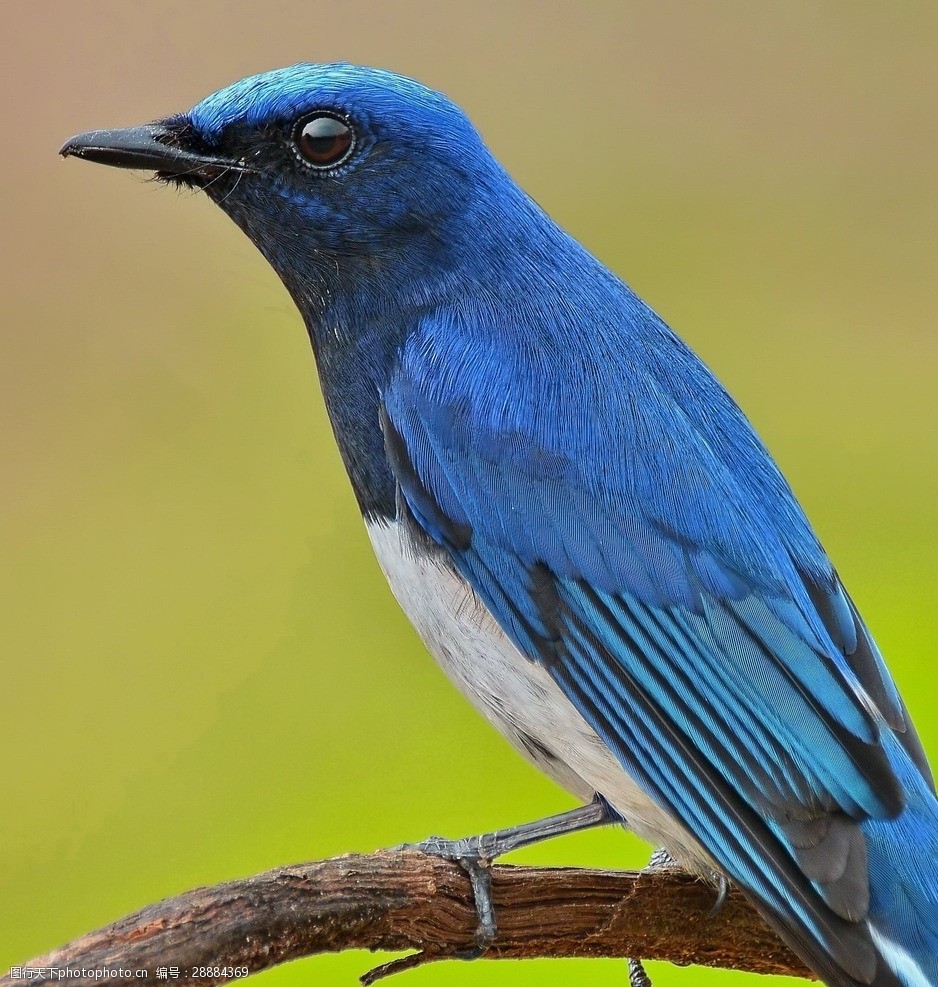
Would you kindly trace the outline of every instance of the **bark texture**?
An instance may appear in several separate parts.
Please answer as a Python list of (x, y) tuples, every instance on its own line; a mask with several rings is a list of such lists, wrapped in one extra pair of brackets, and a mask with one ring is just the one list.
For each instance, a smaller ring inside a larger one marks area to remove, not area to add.
[[(212, 887), (196, 889), (145, 908), (22, 966), (43, 969), (43, 979), (54, 979), (49, 970), (96, 971), (96, 984), (128, 984), (127, 977), (100, 975), (106, 969), (145, 970), (147, 982), (158, 981), (158, 968), (178, 967), (180, 977), (167, 983), (219, 984), (291, 959), (350, 948), (389, 951), (419, 951), (364, 975), (365, 984), (408, 966), (446, 957), (471, 944), (476, 921), (470, 881), (459, 865), (412, 850), (389, 850), (285, 867)], [(808, 971), (737, 892), (731, 892), (723, 908), (713, 916), (714, 890), (677, 870), (630, 872), (561, 868), (494, 866), (491, 873), (499, 936), (484, 958), (583, 957), (629, 957), (809, 977)], [(0, 978), (0, 987), (24, 987), (24, 979)]]

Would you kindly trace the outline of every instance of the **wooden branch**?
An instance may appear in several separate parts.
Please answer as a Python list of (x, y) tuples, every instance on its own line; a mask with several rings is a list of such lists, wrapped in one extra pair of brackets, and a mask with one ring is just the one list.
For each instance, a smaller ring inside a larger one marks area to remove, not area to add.
[[(391, 962), (363, 978), (366, 983), (403, 967), (446, 957), (471, 944), (476, 921), (469, 878), (457, 864), (410, 850), (389, 850), (279, 868), (254, 877), (189, 892), (148, 907), (22, 966), (42, 969), (43, 979), (57, 979), (50, 969), (78, 971), (94, 971), (95, 984), (128, 984), (127, 970), (151, 983), (167, 978), (157, 969), (178, 967), (178, 980), (170, 976), (166, 983), (216, 984), (304, 956), (353, 948), (390, 951), (419, 950), (419, 954)], [(674, 869), (635, 872), (496, 866), (491, 869), (499, 934), (485, 958), (578, 957), (630, 957), (806, 977), (811, 975), (736, 891), (715, 917), (707, 915), (715, 902), (713, 889)], [(28, 974), (14, 967), (19, 976), (0, 977), (0, 987), (23, 987)]]

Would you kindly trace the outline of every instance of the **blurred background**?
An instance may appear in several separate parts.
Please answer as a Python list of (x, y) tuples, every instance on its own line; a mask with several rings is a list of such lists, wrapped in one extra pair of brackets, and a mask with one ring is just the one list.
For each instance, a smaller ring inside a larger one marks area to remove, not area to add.
[[(291, 862), (383, 847), (440, 833), (456, 837), (560, 811), (571, 801), (519, 758), (448, 685), (396, 607), (375, 564), (329, 432), (303, 327), (286, 294), (252, 246), (207, 200), (100, 167), (58, 160), (57, 147), (75, 131), (144, 121), (183, 108), (239, 76), (302, 60), (345, 59), (389, 67), (444, 90), (466, 108), (499, 158), (545, 208), (636, 288), (709, 362), (749, 414), (786, 472), (885, 651), (933, 757), (938, 763), (938, 698), (934, 655), (938, 593), (938, 387), (938, 168), (938, 7), (927, 3), (634, 0), (602, 2), (222, 2), (0, 4), (8, 147), (3, 157), (0, 485), (2, 684), (7, 723), (0, 801), (0, 969), (146, 904), (185, 889)], [(622, 961), (438, 964), (403, 976), (412, 985), (607, 985), (627, 982)], [(547, 843), (517, 860), (616, 867), (644, 865), (649, 849), (620, 832)], [(375, 957), (351, 954), (300, 961), (262, 976), (269, 987), (305, 982), (352, 986)], [(655, 985), (740, 985), (751, 976), (651, 965)]]

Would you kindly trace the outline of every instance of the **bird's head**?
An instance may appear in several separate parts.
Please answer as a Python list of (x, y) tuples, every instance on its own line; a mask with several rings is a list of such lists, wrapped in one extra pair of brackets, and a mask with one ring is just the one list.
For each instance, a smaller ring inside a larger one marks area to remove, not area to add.
[(68, 140), (60, 153), (120, 167), (152, 170), (161, 179), (202, 189), (247, 233), (270, 261), (307, 315), (353, 284), (358, 291), (377, 281), (412, 287), (417, 295), (441, 288), (439, 272), (457, 270), (459, 253), (476, 253), (488, 236), (507, 234), (497, 215), (520, 194), (491, 155), (462, 111), (441, 94), (391, 72), (343, 64), (301, 64), (240, 80), (202, 100), (189, 111), (142, 127), (89, 132)]

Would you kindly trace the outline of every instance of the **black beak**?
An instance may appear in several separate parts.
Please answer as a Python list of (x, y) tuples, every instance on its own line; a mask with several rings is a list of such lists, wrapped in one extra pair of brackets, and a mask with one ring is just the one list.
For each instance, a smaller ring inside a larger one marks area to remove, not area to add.
[(204, 154), (188, 149), (181, 144), (180, 134), (160, 124), (149, 124), (140, 127), (93, 131), (77, 135), (66, 142), (58, 152), (64, 157), (72, 156), (120, 168), (152, 170), (164, 175), (181, 176), (205, 176), (217, 174), (219, 170), (248, 171), (242, 163)]

